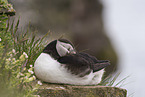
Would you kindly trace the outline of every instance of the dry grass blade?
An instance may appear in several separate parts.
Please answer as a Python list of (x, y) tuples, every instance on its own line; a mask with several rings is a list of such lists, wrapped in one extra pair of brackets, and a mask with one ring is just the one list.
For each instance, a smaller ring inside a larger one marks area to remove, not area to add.
[(14, 34), (16, 34), (17, 30), (18, 30), (19, 20), (18, 18), (17, 23), (14, 30)]
[(99, 85), (106, 86), (108, 85), (106, 84), (108, 84), (110, 79), (111, 79), (113, 74), (111, 74), (108, 76), (104, 79), (103, 79)]
[(118, 86), (120, 87), (123, 85), (120, 83), (122, 83), (129, 77), (131, 76), (128, 76), (126, 77), (121, 80), (115, 85), (114, 84), (115, 87), (119, 85), (120, 84), (122, 85)]
[[(116, 81), (119, 76), (121, 73), (120, 72), (115, 75), (114, 77), (113, 74), (111, 74), (101, 81), (101, 83), (99, 85), (102, 85), (102, 86), (114, 86), (114, 87), (120, 87), (123, 86), (123, 84), (126, 81), (126, 79), (131, 76), (128, 76), (124, 78), (123, 79), (116, 83)], [(118, 86), (119, 84), (120, 86)], [(116, 83), (116, 84), (115, 83)], [(114, 85), (115, 84), (115, 85)]]
[(112, 78), (108, 85), (109, 86), (113, 86), (114, 83), (119, 76), (121, 74), (120, 73), (116, 74), (113, 78), (113, 80)]

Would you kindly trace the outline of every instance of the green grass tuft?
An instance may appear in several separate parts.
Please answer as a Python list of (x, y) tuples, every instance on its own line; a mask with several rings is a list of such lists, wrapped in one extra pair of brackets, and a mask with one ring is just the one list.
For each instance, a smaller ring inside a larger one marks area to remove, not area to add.
[(112, 74), (111, 74), (102, 80), (101, 83), (97, 84), (103, 86), (110, 86), (117, 87), (121, 87), (125, 85), (124, 83), (127, 79), (128, 78), (131, 76), (127, 76), (119, 81), (120, 82), (116, 82), (119, 77), (119, 76), (121, 73), (120, 72), (118, 73), (114, 74), (116, 75)]
[(33, 65), (36, 59), (42, 51), (44, 47), (45, 43), (45, 39), (48, 34), (48, 33), (42, 37), (40, 38), (36, 37), (34, 32), (29, 31), (29, 27), (26, 32), (22, 31), (23, 32), (18, 32), (19, 26), (19, 19), (18, 19), (15, 24), (14, 19), (11, 24), (10, 24), (9, 20), (7, 16), (3, 15), (4, 16), (0, 16), (1, 25), (0, 28), (0, 92), (1, 96), (6, 97), (20, 97), (27, 96), (31, 97), (34, 92), (36, 92), (36, 87), (40, 86), (38, 85), (40, 84), (33, 85), (32, 87), (31, 82), (36, 79), (35, 75), (34, 74)]

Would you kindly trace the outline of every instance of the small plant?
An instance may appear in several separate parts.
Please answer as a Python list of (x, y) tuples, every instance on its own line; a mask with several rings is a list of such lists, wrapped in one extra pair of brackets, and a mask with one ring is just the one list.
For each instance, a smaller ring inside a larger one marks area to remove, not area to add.
[[(39, 80), (37, 84), (33, 84), (32, 86), (32, 80), (33, 82), (36, 78), (33, 71), (33, 66), (34, 62), (41, 52), (44, 46), (44, 40), (47, 35), (47, 34), (43, 36), (45, 37), (40, 38), (36, 38), (34, 34), (34, 32), (30, 32), (28, 28), (26, 32), (18, 32), (19, 18), (15, 26), (14, 21), (14, 19), (11, 25), (9, 22), (8, 17), (5, 15), (0, 15), (0, 58), (0, 92), (1, 96), (6, 97), (20, 97), (24, 96), (28, 97), (34, 96), (33, 94), (42, 83)], [(8, 23), (5, 22), (7, 22), (8, 20)]]
[(122, 87), (123, 85), (123, 84), (129, 76), (126, 77), (122, 79), (118, 82), (116, 82), (116, 81), (120, 74), (120, 72), (118, 73), (114, 74), (116, 75), (112, 74), (111, 74), (102, 80), (100, 84), (99, 82), (99, 85), (104, 86), (109, 86), (118, 87)]

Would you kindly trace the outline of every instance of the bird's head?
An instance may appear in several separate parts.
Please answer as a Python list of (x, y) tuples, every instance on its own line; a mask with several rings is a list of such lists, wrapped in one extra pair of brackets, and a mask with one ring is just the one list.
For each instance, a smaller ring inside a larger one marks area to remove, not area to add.
[(65, 39), (59, 39), (58, 41), (57, 39), (56, 49), (58, 53), (61, 57), (64, 56), (68, 54), (76, 54), (76, 50), (75, 52), (73, 44), (69, 41)]
[(46, 53), (51, 55), (54, 59), (58, 59), (60, 57), (64, 56), (68, 54), (76, 54), (76, 52), (73, 45), (69, 40), (65, 39), (57, 39), (59, 40), (55, 40), (51, 42), (44, 48), (43, 53)]

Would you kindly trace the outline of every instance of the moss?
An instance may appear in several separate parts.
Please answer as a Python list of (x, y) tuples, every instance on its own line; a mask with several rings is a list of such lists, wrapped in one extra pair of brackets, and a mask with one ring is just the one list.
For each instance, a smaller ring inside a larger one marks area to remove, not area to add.
[(47, 84), (43, 84), (43, 86), (40, 86), (42, 87), (38, 90), (38, 94), (43, 97), (126, 97), (127, 93), (128, 92), (124, 89), (123, 89), (116, 87), (100, 86), (81, 86), (65, 85)]

